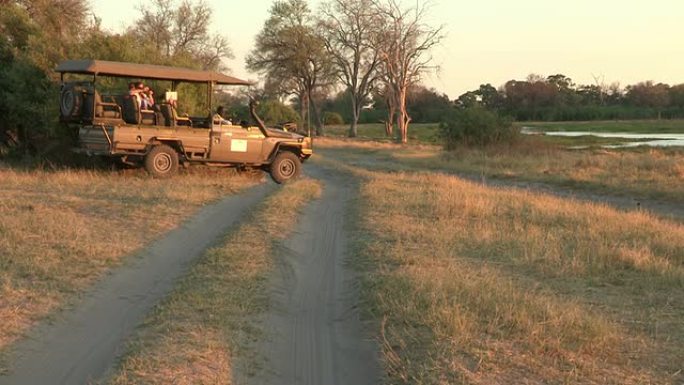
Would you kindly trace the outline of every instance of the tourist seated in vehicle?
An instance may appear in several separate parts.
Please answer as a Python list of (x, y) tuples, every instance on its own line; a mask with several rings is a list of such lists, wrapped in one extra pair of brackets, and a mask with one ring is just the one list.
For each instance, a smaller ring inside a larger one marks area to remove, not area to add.
[(219, 106), (216, 111), (216, 112), (213, 117), (213, 124), (216, 125), (232, 125), (232, 122), (229, 120), (224, 118), (225, 111), (223, 106)]
[(130, 83), (129, 84), (129, 96), (134, 99), (137, 103), (140, 109), (143, 105), (143, 97), (142, 93), (144, 87), (142, 82), (132, 82)]
[(155, 104), (154, 95), (154, 91), (148, 86), (144, 86), (143, 90), (142, 95), (144, 95), (143, 99), (143, 103), (144, 103), (143, 109), (152, 109), (152, 108)]
[(128, 86), (129, 90), (129, 95), (132, 96), (136, 96), (139, 94), (139, 90), (138, 90), (135, 82), (130, 82)]

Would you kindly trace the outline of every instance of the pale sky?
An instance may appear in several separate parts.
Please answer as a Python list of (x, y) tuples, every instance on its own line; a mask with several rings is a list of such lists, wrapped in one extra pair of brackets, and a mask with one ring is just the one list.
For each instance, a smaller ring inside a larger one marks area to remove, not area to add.
[[(429, 23), (436, 26), (443, 24), (447, 37), (433, 52), (434, 61), (440, 68), (438, 72), (426, 77), (424, 84), (446, 94), (453, 99), (466, 91), (478, 88), (480, 84), (490, 83), (497, 87), (511, 79), (523, 79), (530, 73), (549, 75), (561, 73), (582, 84), (594, 84), (593, 75), (602, 77), (606, 83), (619, 82), (623, 86), (646, 80), (675, 84), (684, 83), (684, 0), (492, 0), (464, 1), (430, 0)], [(235, 76), (258, 81), (258, 76), (245, 70), (245, 59), (268, 15), (272, 0), (205, 0), (214, 11), (212, 32), (222, 34), (229, 39), (235, 58), (226, 62)], [(137, 7), (148, 2), (137, 0), (90, 0), (94, 13), (101, 18), (105, 28), (118, 33), (140, 16)], [(314, 11), (322, 0), (310, 0), (310, 5)], [(405, 4), (416, 4), (409, 0)]]

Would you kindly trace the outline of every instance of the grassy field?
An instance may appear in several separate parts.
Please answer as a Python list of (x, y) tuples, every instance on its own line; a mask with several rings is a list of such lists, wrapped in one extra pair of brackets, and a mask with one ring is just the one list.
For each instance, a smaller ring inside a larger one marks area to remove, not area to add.
[(364, 309), (376, 322), (385, 368), (392, 384), (500, 384), (523, 383), (635, 384), (680, 384), (684, 378), (681, 365), (684, 345), (684, 227), (640, 213), (622, 213), (611, 208), (525, 192), (489, 188), (451, 176), (430, 173), (369, 171), (352, 160), (333, 153), (317, 158), (324, 164), (356, 173), (363, 180), (355, 236), (357, 251), (354, 264), (363, 276)]
[[(439, 123), (430, 123), (428, 124), (411, 124), (409, 131), (409, 139), (421, 143), (439, 143)], [(358, 140), (374, 140), (391, 142), (394, 138), (387, 138), (385, 134), (385, 129), (383, 124), (361, 124), (358, 129)], [(349, 125), (336, 125), (325, 127), (326, 136), (338, 138), (344, 138), (348, 137)]]
[(232, 384), (233, 356), (239, 355), (249, 367), (241, 368), (243, 373), (254, 371), (261, 362), (245, 345), (260, 335), (258, 327), (246, 320), (263, 311), (269, 306), (268, 297), (264, 284), (273, 265), (272, 255), (274, 244), (291, 233), (299, 211), (306, 203), (320, 195), (321, 185), (316, 181), (304, 179), (288, 185), (264, 202), (241, 227), (227, 237), (221, 246), (209, 250), (172, 293), (147, 320), (130, 346), (130, 350), (110, 382), (117, 385), (134, 384)]
[(170, 180), (154, 180), (140, 171), (118, 173), (105, 171), (65, 170), (49, 172), (41, 171), (22, 171), (0, 164), (0, 283), (0, 351), (7, 347), (37, 321), (46, 316), (94, 282), (108, 270), (120, 264), (124, 258), (143, 246), (193, 213), (203, 204), (258, 183), (255, 178), (240, 177), (227, 170), (214, 170), (203, 168), (193, 168)]
[(656, 198), (684, 204), (684, 149), (645, 149), (613, 150), (601, 149), (569, 150), (558, 144), (550, 144), (538, 136), (525, 137), (515, 145), (484, 148), (470, 148), (464, 147), (452, 152), (445, 152), (439, 146), (425, 145), (415, 145), (403, 146), (389, 143), (325, 139), (317, 140), (316, 145), (322, 154), (330, 153), (337, 157), (364, 167), (379, 169), (450, 172), (461, 173), (477, 178), (494, 178), (546, 183), (563, 187), (641, 198)]

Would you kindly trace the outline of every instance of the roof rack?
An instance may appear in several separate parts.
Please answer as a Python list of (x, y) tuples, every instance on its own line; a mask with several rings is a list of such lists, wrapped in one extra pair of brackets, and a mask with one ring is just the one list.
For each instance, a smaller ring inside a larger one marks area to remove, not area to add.
[(56, 72), (65, 73), (88, 74), (97, 76), (126, 77), (202, 83), (213, 83), (219, 85), (241, 85), (248, 86), (252, 83), (214, 71), (206, 71), (177, 67), (132, 63), (97, 60), (67, 60), (60, 63), (56, 68)]

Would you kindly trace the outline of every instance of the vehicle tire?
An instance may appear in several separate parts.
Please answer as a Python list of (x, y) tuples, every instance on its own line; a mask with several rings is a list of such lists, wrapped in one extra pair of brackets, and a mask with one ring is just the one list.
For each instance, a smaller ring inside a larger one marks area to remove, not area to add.
[(299, 157), (295, 154), (289, 151), (281, 151), (275, 158), (270, 167), (270, 174), (272, 178), (276, 183), (281, 184), (297, 178), (301, 171), (301, 163)]
[(63, 118), (69, 118), (76, 117), (80, 116), (81, 112), (81, 107), (83, 99), (82, 90), (78, 88), (71, 85), (67, 85), (61, 92), (60, 103), (60, 111)]
[(167, 178), (177, 173), (179, 165), (178, 153), (172, 148), (166, 145), (157, 145), (151, 149), (145, 157), (144, 164), (146, 171), (155, 178)]

